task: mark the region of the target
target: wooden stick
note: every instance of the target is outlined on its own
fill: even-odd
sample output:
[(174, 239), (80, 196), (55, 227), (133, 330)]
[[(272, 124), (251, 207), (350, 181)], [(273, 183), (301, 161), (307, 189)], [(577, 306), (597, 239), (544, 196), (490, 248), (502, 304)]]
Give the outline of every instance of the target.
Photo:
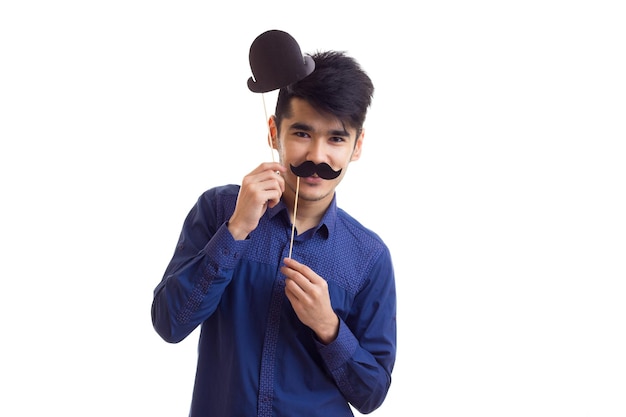
[(269, 146), (272, 158), (272, 162), (275, 162), (274, 153), (272, 148), (271, 139), (271, 133), (268, 122), (269, 118), (268, 118), (265, 100), (264, 93), (260, 93), (262, 98), (264, 111), (265, 117), (265, 123), (267, 124), (268, 132), (268, 146)]
[(289, 252), (289, 256), (287, 256), (291, 259), (295, 230), (296, 219), (297, 207), (299, 191), (300, 179), (301, 178), (297, 176), (296, 192), (295, 193), (294, 211), (292, 225), (291, 238)]

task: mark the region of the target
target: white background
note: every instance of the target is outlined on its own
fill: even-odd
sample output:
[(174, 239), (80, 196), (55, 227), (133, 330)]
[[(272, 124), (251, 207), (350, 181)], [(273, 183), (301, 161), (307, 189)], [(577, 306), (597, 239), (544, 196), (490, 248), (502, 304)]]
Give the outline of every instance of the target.
[(326, 49), (344, 50), (359, 59), (377, 87), (367, 125), (363, 158), (354, 164), (338, 190), (338, 203), (384, 238), (390, 246), (396, 267), (398, 298), (398, 356), (388, 400), (373, 416), (464, 416), (603, 417), (626, 416), (626, 151), (626, 16), (618, 1), (527, 1), (347, 2), (69, 1), (12, 1), (0, 5), (0, 63), (1, 299), (0, 414), (4, 416), (187, 416), (194, 372), (197, 332), (176, 346), (165, 343), (153, 331), (150, 319), (151, 296), (173, 251), (184, 217), (202, 191), (212, 186), (239, 181), (260, 162), (270, 160), (262, 96), (247, 90), (249, 45), (257, 35), (268, 29), (285, 29), (297, 39), (304, 52)]

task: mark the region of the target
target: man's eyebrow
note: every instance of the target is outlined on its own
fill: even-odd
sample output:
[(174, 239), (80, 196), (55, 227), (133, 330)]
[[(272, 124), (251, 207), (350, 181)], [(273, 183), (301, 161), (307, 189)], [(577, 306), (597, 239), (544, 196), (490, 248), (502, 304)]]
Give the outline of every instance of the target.
[[(303, 131), (310, 132), (314, 130), (310, 125), (303, 123), (299, 122), (295, 122), (288, 127), (292, 130), (299, 130)], [(344, 129), (340, 130), (331, 130), (327, 133), (331, 136), (349, 137), (349, 133)]]
[(309, 132), (313, 130), (314, 129), (310, 126), (304, 123), (299, 122), (295, 122), (288, 127), (292, 130), (300, 130)]

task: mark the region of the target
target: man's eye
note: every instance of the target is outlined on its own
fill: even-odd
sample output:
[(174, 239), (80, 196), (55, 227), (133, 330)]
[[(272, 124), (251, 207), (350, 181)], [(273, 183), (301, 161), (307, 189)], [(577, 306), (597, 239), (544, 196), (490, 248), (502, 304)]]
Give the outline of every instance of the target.
[(341, 137), (332, 137), (329, 139), (333, 142), (339, 143), (344, 142), (345, 142), (345, 138)]
[(298, 131), (300, 132), (295, 132), (295, 135), (299, 137), (304, 138), (308, 137), (308, 134), (305, 132)]

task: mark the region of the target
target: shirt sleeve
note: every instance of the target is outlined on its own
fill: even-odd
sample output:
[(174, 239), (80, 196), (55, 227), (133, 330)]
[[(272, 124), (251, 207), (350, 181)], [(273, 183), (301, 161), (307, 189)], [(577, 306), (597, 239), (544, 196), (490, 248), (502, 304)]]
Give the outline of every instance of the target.
[(242, 253), (246, 250), (248, 242), (235, 240), (228, 230), (226, 221), (223, 217), (218, 194), (213, 190), (202, 195), (186, 218), (173, 256), (159, 285), (155, 288), (152, 306), (152, 319), (154, 328), (163, 339), (171, 343), (178, 343), (186, 337), (215, 311), (225, 289), (231, 280)]
[(345, 321), (340, 319), (340, 325), (337, 339), (328, 345), (318, 344), (318, 348), (328, 369), (345, 398), (360, 412), (366, 414), (372, 412), (383, 403), (391, 383), (391, 375), (395, 361), (396, 353), (396, 298), (394, 272), (389, 251), (385, 250), (375, 263), (369, 275), (368, 283), (357, 296), (351, 314)]

